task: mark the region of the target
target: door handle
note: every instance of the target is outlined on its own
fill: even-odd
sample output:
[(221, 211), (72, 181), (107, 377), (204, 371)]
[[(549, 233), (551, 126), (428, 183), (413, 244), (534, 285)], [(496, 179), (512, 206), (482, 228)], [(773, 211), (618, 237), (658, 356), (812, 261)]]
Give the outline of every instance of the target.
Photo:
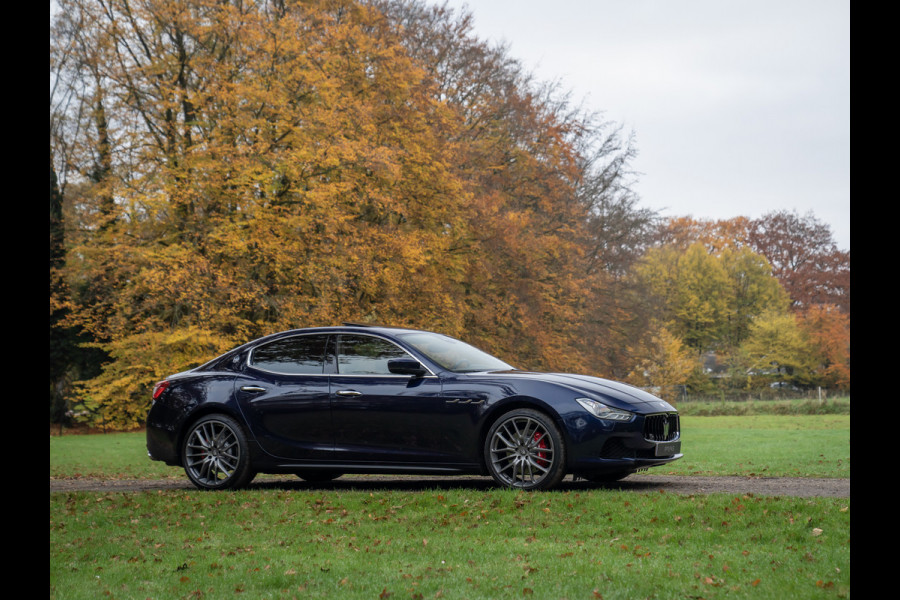
[(351, 397), (360, 396), (362, 395), (362, 393), (354, 390), (341, 390), (336, 392), (339, 396)]
[(257, 386), (243, 386), (239, 389), (242, 391), (249, 392), (265, 392), (266, 390), (265, 388)]

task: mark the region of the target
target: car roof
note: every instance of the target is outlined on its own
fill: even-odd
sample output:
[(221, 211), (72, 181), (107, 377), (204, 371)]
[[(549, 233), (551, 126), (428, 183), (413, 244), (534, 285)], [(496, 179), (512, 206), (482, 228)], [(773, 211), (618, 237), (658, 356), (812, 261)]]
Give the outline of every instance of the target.
[(247, 343), (250, 344), (255, 344), (265, 340), (296, 335), (314, 333), (335, 333), (358, 332), (363, 333), (367, 332), (385, 334), (390, 336), (405, 332), (414, 332), (433, 333), (426, 330), (379, 324), (370, 324), (349, 322), (345, 322), (340, 325), (334, 326), (325, 326), (301, 328), (294, 329), (277, 332), (262, 336)]

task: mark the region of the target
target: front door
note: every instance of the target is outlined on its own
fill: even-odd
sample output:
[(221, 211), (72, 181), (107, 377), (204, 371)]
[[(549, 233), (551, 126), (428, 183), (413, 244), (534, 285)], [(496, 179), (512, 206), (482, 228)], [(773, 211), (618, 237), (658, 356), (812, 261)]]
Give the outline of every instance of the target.
[(336, 373), (331, 375), (332, 411), (335, 430), (335, 459), (348, 462), (391, 464), (397, 466), (423, 464), (436, 467), (440, 463), (458, 464), (462, 452), (448, 436), (448, 420), (450, 409), (441, 394), (441, 380), (434, 375), (416, 376), (392, 374), (388, 368), (388, 361), (395, 358), (411, 358), (407, 352), (392, 342), (375, 336), (358, 334), (338, 336)]

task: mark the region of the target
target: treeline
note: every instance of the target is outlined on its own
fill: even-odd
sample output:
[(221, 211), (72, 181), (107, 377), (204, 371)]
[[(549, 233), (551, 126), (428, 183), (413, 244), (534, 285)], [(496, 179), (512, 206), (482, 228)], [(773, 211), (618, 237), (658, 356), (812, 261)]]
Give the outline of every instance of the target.
[[(259, 335), (296, 327), (365, 321), (432, 329), (465, 339), (523, 368), (574, 371), (629, 380), (640, 385), (753, 386), (777, 377), (801, 384), (849, 387), (849, 253), (837, 251), (828, 228), (811, 216), (782, 213), (725, 222), (665, 220), (638, 205), (629, 164), (636, 151), (630, 134), (571, 103), (564, 90), (534, 80), (504, 48), (490, 45), (472, 35), (471, 16), (418, 0), (60, 0), (50, 37), (50, 420), (80, 419), (121, 429), (142, 424), (153, 383)], [(712, 356), (729, 368), (729, 376), (715, 380), (703, 369)]]

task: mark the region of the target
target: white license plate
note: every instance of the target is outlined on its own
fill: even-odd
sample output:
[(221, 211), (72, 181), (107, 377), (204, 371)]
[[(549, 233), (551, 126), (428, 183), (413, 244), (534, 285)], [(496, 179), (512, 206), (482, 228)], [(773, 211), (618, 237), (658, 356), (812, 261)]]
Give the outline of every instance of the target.
[(680, 452), (681, 441), (675, 441), (673, 442), (662, 442), (657, 444), (655, 450), (655, 456), (668, 456), (676, 454)]

